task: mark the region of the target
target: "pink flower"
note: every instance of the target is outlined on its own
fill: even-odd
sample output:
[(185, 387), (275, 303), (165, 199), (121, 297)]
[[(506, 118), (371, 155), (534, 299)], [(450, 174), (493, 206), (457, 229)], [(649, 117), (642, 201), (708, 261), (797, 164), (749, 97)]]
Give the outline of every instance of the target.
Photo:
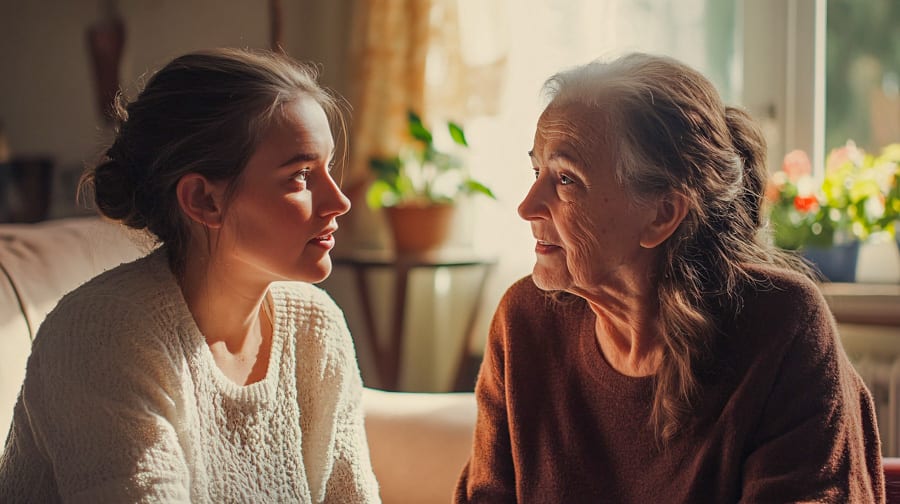
[(786, 173), (789, 181), (795, 182), (804, 176), (811, 174), (812, 170), (811, 162), (807, 154), (803, 151), (798, 149), (790, 152), (784, 157), (782, 171)]
[(844, 146), (839, 148), (833, 149), (829, 154), (826, 161), (826, 172), (830, 173), (839, 168), (845, 163), (849, 161), (857, 165), (861, 164), (864, 153), (856, 145), (852, 140), (848, 140)]

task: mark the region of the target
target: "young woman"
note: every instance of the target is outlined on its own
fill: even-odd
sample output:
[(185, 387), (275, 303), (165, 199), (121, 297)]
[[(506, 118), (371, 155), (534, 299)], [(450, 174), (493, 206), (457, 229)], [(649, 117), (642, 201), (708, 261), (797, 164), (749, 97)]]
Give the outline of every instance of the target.
[(324, 292), (311, 285), (328, 277), (337, 218), (351, 208), (331, 174), (336, 149), (332, 127), (345, 139), (338, 101), (316, 83), (314, 71), (281, 55), (238, 50), (217, 50), (180, 56), (153, 76), (136, 100), (120, 111), (120, 127), (103, 161), (83, 178), (101, 214), (153, 235), (161, 245), (145, 257), (102, 274), (65, 296), (44, 322), (36, 338), (6, 448), (0, 461), (0, 502), (378, 502), (378, 490), (368, 455), (360, 404), (361, 382), (351, 338), (340, 310)]

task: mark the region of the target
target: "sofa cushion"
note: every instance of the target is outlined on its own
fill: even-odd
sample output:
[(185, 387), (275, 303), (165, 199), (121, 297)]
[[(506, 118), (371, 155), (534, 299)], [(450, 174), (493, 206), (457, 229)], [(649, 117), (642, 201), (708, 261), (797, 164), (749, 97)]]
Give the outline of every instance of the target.
[(41, 322), (63, 295), (99, 273), (124, 262), (138, 258), (148, 247), (140, 246), (137, 234), (133, 238), (118, 225), (92, 217), (55, 220), (34, 224), (0, 224), (0, 354), (4, 362), (0, 369), (0, 440), (5, 440), (13, 409), (24, 375), (31, 342)]
[(35, 335), (40, 324), (62, 295), (107, 269), (137, 258), (145, 253), (147, 248), (141, 246), (117, 225), (95, 218), (72, 218), (27, 225), (0, 225), (0, 262), (18, 296), (19, 302), (25, 314), (31, 338)]
[(378, 480), (382, 499), (385, 504), (400, 503), (450, 503), (457, 480), (470, 454), (477, 408), (474, 393), (416, 393), (388, 392), (366, 388), (363, 395), (366, 428), (372, 464)]
[(0, 448), (4, 443), (11, 420), (13, 407), (22, 383), (27, 358), (30, 352), (30, 339), (27, 325), (16, 295), (7, 278), (4, 270), (0, 269), (0, 358), (3, 362), (0, 366)]

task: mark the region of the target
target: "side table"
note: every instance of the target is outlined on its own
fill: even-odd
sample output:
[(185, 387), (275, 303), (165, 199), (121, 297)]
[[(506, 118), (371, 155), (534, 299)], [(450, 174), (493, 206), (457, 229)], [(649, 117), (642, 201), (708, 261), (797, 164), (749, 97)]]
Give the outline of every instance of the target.
[[(462, 344), (455, 369), (454, 390), (459, 390), (464, 386), (466, 361), (482, 302), (485, 286), (497, 262), (497, 258), (477, 254), (469, 250), (444, 250), (418, 255), (396, 255), (389, 251), (373, 250), (365, 250), (333, 256), (332, 260), (336, 267), (347, 267), (352, 270), (361, 307), (367, 340), (373, 352), (381, 386), (388, 390), (398, 390), (403, 348), (410, 272), (415, 269), (430, 269), (479, 267), (481, 271), (472, 306), (467, 316)], [(384, 340), (379, 337), (367, 273), (376, 269), (387, 269), (393, 271), (395, 281), (392, 300), (391, 329), (386, 346), (380, 343)]]

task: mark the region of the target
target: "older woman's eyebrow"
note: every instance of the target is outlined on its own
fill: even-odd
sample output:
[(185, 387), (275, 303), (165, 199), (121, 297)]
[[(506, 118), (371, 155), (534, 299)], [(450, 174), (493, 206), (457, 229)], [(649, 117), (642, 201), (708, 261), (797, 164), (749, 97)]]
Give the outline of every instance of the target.
[(549, 158), (550, 161), (561, 160), (569, 164), (576, 165), (578, 164), (576, 158), (568, 152), (564, 150), (555, 150), (550, 153)]

